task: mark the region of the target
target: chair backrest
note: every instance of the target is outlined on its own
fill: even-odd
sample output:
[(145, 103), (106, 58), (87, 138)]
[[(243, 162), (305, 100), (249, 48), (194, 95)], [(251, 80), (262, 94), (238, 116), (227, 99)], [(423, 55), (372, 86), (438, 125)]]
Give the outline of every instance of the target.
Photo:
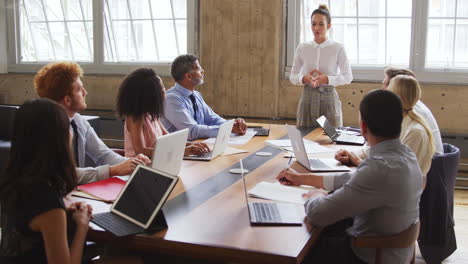
[(394, 235), (384, 236), (369, 236), (357, 237), (353, 238), (353, 243), (354, 247), (359, 248), (408, 248), (414, 244), (418, 236), (420, 224), (418, 221), (410, 225), (410, 227), (403, 231), (399, 233)]
[(15, 116), (16, 112), (19, 108), (18, 106), (4, 105), (0, 105), (0, 118), (1, 122), (0, 127), (0, 140), (10, 141), (11, 140), (14, 121)]
[[(420, 221), (418, 221), (410, 225), (410, 227), (403, 231), (398, 234), (386, 236), (368, 236), (356, 237), (352, 238), (352, 242), (354, 247), (359, 248), (376, 248), (375, 261), (376, 264), (382, 263), (382, 258), (381, 249), (390, 248), (407, 248), (413, 246), (415, 246), (415, 242), (418, 237), (420, 225)], [(415, 247), (413, 247), (413, 256), (410, 263), (415, 263)]]

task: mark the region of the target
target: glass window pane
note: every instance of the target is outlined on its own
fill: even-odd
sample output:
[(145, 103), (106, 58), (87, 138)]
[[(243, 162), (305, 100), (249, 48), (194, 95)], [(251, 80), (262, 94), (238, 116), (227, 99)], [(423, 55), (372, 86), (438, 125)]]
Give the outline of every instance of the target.
[(454, 59), (455, 57), (454, 65), (455, 67), (459, 67), (468, 68), (468, 19), (458, 19), (457, 22), (456, 37), (455, 54)]
[(411, 19), (401, 18), (403, 19), (388, 19), (387, 24), (387, 54), (386, 65), (390, 65), (399, 66), (409, 67), (410, 50), (411, 36)]
[(127, 0), (106, 0), (104, 1), (105, 7), (105, 11), (109, 17), (113, 20), (118, 19), (129, 19), (129, 15), (128, 11)]
[(188, 44), (187, 39), (187, 21), (185, 20), (177, 20), (176, 23), (177, 34), (179, 46), (181, 51), (186, 51), (187, 49)]
[(132, 0), (128, 2), (130, 5), (132, 18), (145, 19), (149, 19), (151, 18), (150, 13), (149, 3), (148, 0)]
[(385, 18), (377, 19), (368, 19), (360, 18), (359, 21), (359, 64), (376, 65), (385, 65)]
[(136, 55), (134, 43), (131, 28), (131, 21), (116, 21), (112, 23), (114, 28), (115, 39), (111, 39), (115, 42), (115, 46), (118, 52), (117, 61), (136, 61)]
[(72, 53), (69, 40), (68, 38), (68, 34), (66, 33), (65, 24), (60, 22), (50, 22), (49, 25), (53, 43), (56, 56), (56, 60), (70, 60), (74, 59), (72, 55)]
[(177, 18), (187, 18), (187, 0), (172, 0), (175, 8), (174, 9), (174, 17)]
[(449, 68), (452, 63), (453, 52), (454, 30), (454, 19), (429, 19), (428, 28), (427, 42), (426, 53), (426, 67), (436, 67)]
[(40, 61), (50, 61), (54, 60), (54, 56), (52, 46), (50, 41), (46, 23), (35, 23), (31, 24), (31, 29), (32, 35), (36, 43), (36, 45), (40, 45), (40, 48), (36, 47), (36, 56), (35, 60)]
[(154, 18), (163, 19), (171, 19), (173, 18), (172, 13), (171, 0), (152, 0), (152, 5), (151, 3), (153, 16)]
[(429, 17), (454, 17), (455, 15), (455, 1), (457, 0), (429, 0)]
[(389, 1), (387, 0), (387, 16), (398, 16), (411, 17), (412, 15), (412, 6), (411, 1), (405, 0), (393, 0)]
[[(43, 21), (45, 20), (42, 6), (39, 1), (33, 0), (23, 0), (22, 3), (20, 16), (26, 16), (26, 13), (29, 17), (29, 21)], [(25, 11), (24, 7), (25, 8), (27, 9)]]
[(177, 46), (175, 36), (174, 25), (172, 21), (166, 20), (158, 20), (154, 22), (158, 33), (158, 37), (157, 42), (160, 53), (160, 61), (172, 61), (175, 57), (179, 55), (177, 50)]
[(153, 28), (151, 20), (146, 21), (135, 21), (134, 23), (136, 42), (139, 58), (138, 56), (138, 61), (157, 61), (158, 58), (155, 47), (155, 40), (153, 32)]
[(468, 18), (468, 0), (458, 0), (457, 5), (457, 16), (460, 17)]
[(337, 42), (343, 44), (349, 60), (351, 64), (358, 64), (357, 55), (357, 32), (356, 19), (352, 18), (335, 18), (331, 30), (332, 39)]
[(359, 16), (385, 16), (385, 4), (386, 0), (360, 0), (359, 3)]
[(351, 0), (347, 1), (339, 0), (330, 0), (330, 5), (329, 7), (331, 14), (332, 17), (337, 16), (356, 16), (357, 14), (357, 0)]
[(48, 21), (62, 21), (64, 20), (61, 3), (60, 4), (60, 0), (43, 0), (43, 2), (46, 7), (46, 13)]
[(71, 37), (71, 42), (73, 46), (73, 50), (74, 52), (75, 58), (80, 58), (81, 61), (93, 61), (92, 36), (93, 32), (92, 23), (74, 22), (69, 22), (68, 25)]

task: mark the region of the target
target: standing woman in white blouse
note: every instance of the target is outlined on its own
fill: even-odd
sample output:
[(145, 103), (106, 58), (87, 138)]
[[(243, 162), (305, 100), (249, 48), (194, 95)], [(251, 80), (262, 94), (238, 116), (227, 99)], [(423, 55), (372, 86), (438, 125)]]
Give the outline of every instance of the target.
[(331, 17), (327, 5), (320, 5), (318, 9), (314, 10), (311, 16), (314, 41), (301, 43), (296, 50), (292, 70), (290, 76), (291, 83), (297, 85), (304, 85), (304, 90), (300, 99), (297, 111), (297, 126), (317, 127), (316, 119), (324, 114), (332, 125), (337, 126), (342, 126), (342, 117), (341, 104), (335, 86), (349, 84), (353, 79), (350, 65), (344, 49), (342, 45), (328, 38), (327, 33), (331, 26)]

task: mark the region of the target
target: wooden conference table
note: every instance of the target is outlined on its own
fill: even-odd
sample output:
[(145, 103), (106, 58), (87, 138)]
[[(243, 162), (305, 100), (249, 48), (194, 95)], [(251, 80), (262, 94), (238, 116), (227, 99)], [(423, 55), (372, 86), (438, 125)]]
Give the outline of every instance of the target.
[[(87, 240), (95, 241), (136, 250), (205, 259), (242, 263), (300, 263), (318, 237), (318, 230), (308, 231), (305, 225), (299, 226), (251, 226), (246, 205), (241, 176), (227, 172), (231, 168), (239, 168), (238, 159), (244, 159), (244, 167), (251, 171), (245, 176), (248, 191), (261, 181), (275, 182), (274, 178), (282, 169), (287, 168), (289, 159), (284, 157), (285, 152), (266, 145), (264, 140), (281, 138), (287, 135), (286, 127), (282, 125), (271, 125), (270, 137), (255, 137), (243, 146), (233, 146), (249, 152), (227, 156), (220, 156), (210, 162), (196, 161), (184, 161), (179, 181), (163, 209), (168, 223), (168, 229), (149, 235), (140, 235), (118, 238), (92, 224)], [(332, 141), (322, 133), (322, 129), (316, 129), (305, 137), (338, 150), (344, 147), (351, 150), (357, 147), (331, 145)], [(95, 213), (109, 211), (110, 204), (72, 196), (71, 201), (85, 201), (93, 206)], [(269, 158), (255, 155), (256, 151), (266, 151), (274, 153)], [(321, 157), (333, 157), (334, 153), (320, 154)], [(294, 168), (305, 171), (301, 165), (294, 163)], [(298, 210), (305, 216), (303, 206), (298, 205)], [(249, 198), (250, 202), (260, 199)]]

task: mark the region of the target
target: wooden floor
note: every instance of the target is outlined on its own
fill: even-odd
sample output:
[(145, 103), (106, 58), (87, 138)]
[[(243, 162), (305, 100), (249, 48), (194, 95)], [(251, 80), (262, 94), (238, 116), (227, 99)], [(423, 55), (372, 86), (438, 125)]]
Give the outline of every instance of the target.
[[(449, 257), (442, 263), (449, 264), (461, 264), (468, 263), (468, 190), (455, 190), (455, 205), (454, 212), (455, 226), (455, 230), (457, 241), (457, 245), (458, 249)], [(417, 254), (416, 264), (421, 264), (426, 263), (422, 258), (419, 252)]]

